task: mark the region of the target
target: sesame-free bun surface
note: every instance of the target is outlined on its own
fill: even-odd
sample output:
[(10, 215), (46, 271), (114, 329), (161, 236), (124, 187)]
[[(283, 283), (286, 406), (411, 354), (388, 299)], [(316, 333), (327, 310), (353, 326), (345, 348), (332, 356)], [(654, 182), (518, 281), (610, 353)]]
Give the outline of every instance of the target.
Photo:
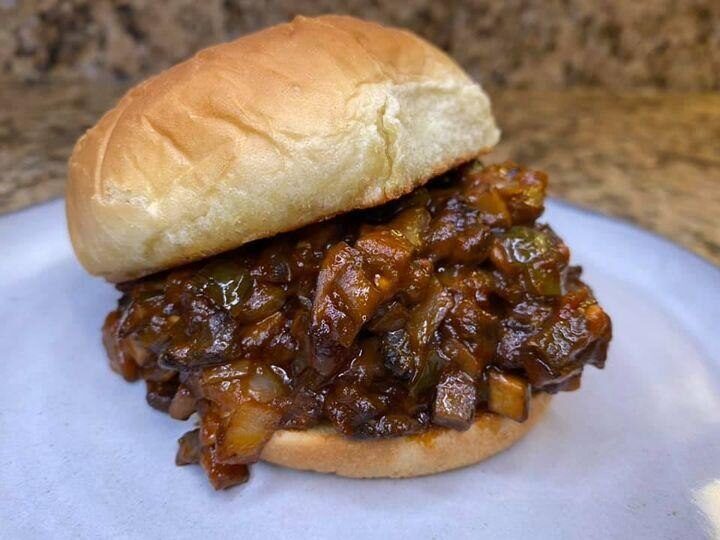
[(466, 431), (436, 428), (419, 435), (385, 439), (363, 440), (350, 440), (328, 426), (305, 431), (293, 431), (287, 430), (276, 432), (264, 448), (260, 458), (264, 461), (291, 468), (337, 474), (341, 476), (362, 478), (389, 477), (393, 478), (421, 476), (458, 468), (480, 462), (509, 447), (529, 432), (546, 411), (551, 398), (549, 394), (538, 394), (531, 399), (529, 419), (521, 423), (489, 413), (480, 414), (470, 428)]
[(412, 33), (342, 16), (297, 19), (211, 48), (133, 88), (78, 141), (70, 158), (67, 191), (67, 215), (72, 242), (79, 259), (88, 271), (114, 281), (126, 280), (232, 249), (252, 240), (270, 236), (354, 209), (373, 206), (403, 195), (434, 176), (489, 149), (499, 139), (486, 94), (449, 57)]

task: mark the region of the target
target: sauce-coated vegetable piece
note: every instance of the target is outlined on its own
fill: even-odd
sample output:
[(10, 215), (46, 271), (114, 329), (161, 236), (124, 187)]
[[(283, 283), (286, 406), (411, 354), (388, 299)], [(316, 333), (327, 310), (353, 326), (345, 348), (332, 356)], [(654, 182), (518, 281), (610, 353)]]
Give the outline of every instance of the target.
[(529, 412), (530, 390), (530, 386), (522, 377), (493, 370), (488, 371), (488, 409), (493, 412), (513, 419), (519, 422), (526, 420)]
[(433, 423), (437, 425), (460, 430), (468, 429), (475, 414), (476, 404), (476, 387), (472, 376), (461, 370), (454, 370), (444, 373), (437, 384), (435, 400), (433, 404), (432, 419)]

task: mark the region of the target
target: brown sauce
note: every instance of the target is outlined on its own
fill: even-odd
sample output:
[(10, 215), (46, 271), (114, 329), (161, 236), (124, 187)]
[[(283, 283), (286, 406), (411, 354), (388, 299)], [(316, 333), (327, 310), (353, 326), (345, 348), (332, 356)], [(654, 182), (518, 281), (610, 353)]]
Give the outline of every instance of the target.
[(113, 368), (129, 380), (145, 379), (149, 404), (183, 421), (197, 411), (201, 425), (181, 439), (178, 464), (201, 462), (217, 489), (247, 480), (247, 464), (257, 460), (264, 444), (277, 429), (307, 429), (324, 422), (351, 438), (372, 438), (422, 434), (435, 427), (466, 430), (479, 412), (493, 412), (521, 422), (527, 417), (531, 391), (576, 390), (585, 364), (603, 367), (612, 323), (581, 279), (579, 267), (569, 266), (569, 250), (549, 227), (535, 223), (542, 212), (547, 180), (545, 174), (509, 163), (486, 167), (475, 162), (447, 173), (402, 199), (370, 210), (354, 212), (181, 268), (118, 286), (124, 295), (105, 323), (104, 340)]

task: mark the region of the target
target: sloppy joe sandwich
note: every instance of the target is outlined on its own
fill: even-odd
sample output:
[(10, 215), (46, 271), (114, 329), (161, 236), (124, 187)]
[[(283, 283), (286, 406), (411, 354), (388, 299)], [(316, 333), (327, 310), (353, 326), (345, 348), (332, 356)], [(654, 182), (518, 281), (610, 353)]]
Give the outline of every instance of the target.
[(210, 48), (133, 88), (77, 142), (68, 166), (67, 217), (74, 250), (86, 270), (115, 283), (122, 297), (103, 325), (103, 340), (113, 369), (129, 381), (144, 380), (149, 405), (189, 424), (178, 445), (177, 464), (200, 463), (217, 489), (246, 481), (249, 464), (262, 460), (285, 466), (357, 477), (402, 477), (429, 474), (479, 462), (516, 442), (541, 418), (553, 393), (578, 389), (585, 365), (604, 366), (612, 324), (571, 262), (569, 249), (542, 218), (547, 175), (514, 163), (486, 164), (486, 155), (500, 137), (485, 92), (441, 51), (411, 33), (347, 17), (324, 16), (293, 21)]

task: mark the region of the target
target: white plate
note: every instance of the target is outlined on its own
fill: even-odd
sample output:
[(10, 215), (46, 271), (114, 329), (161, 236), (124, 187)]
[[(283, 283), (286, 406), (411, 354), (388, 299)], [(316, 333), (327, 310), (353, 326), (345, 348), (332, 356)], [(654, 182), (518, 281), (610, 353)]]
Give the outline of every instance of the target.
[(558, 395), (547, 418), (518, 445), (483, 464), (437, 476), (407, 480), (351, 480), (318, 474), (292, 471), (261, 464), (253, 467), (250, 483), (224, 492), (213, 492), (199, 467), (175, 468), (176, 439), (190, 427), (146, 406), (142, 384), (129, 385), (109, 370), (100, 341), (100, 324), (119, 296), (111, 286), (84, 273), (74, 259), (67, 239), (61, 201), (0, 218), (0, 502), (0, 537), (151, 537), (195, 538), (328, 537), (344, 539), (377, 535), (396, 537), (698, 538), (709, 533), (712, 525), (696, 504), (696, 494), (705, 487), (705, 499), (712, 499), (712, 482), (720, 477), (720, 270), (659, 238), (617, 222), (553, 202), (545, 218), (565, 238), (599, 298), (613, 318), (615, 334), (606, 370), (587, 369), (581, 391)]

